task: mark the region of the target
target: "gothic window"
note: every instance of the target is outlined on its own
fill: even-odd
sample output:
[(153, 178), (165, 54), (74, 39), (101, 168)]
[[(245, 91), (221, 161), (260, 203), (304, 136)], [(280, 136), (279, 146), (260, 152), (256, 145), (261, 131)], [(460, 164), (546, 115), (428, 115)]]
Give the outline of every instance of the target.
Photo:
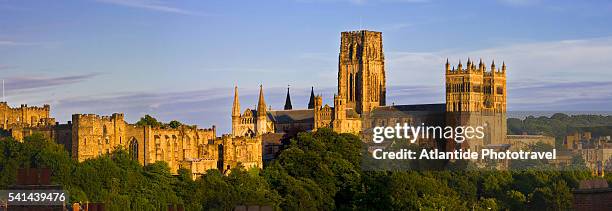
[(353, 100), (354, 90), (353, 92), (354, 86), (353, 87), (354, 78), (352, 73), (350, 74), (349, 75), (349, 100)]

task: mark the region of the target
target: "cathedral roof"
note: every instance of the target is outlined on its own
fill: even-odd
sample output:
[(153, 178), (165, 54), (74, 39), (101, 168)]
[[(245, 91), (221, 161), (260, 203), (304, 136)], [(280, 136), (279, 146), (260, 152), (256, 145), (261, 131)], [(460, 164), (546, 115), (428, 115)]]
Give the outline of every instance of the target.
[(384, 116), (391, 115), (395, 116), (403, 114), (406, 114), (414, 112), (439, 113), (445, 113), (446, 109), (446, 104), (442, 103), (440, 104), (424, 104), (402, 105), (383, 106), (375, 108), (372, 112), (370, 116)]
[(314, 110), (312, 109), (302, 109), (300, 110), (278, 110), (268, 111), (268, 118), (272, 121), (278, 124), (299, 123), (310, 123), (314, 121)]

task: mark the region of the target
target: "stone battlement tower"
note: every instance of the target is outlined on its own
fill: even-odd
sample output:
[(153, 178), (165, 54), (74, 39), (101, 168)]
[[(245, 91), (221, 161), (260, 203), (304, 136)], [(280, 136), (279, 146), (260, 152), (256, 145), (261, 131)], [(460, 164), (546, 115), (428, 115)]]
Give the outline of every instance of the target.
[(386, 85), (383, 48), (382, 43), (382, 33), (372, 31), (362, 30), (356, 31), (342, 32), (339, 59), (338, 84), (338, 97), (345, 99), (347, 109), (353, 109), (359, 114), (371, 112), (376, 107), (385, 105)]
[(469, 59), (468, 60), (466, 66), (459, 62), (457, 67), (453, 66), (447, 61), (445, 65), (446, 85), (446, 101), (447, 125), (456, 126), (484, 126), (485, 137), (481, 140), (469, 140), (467, 145), (474, 150), (478, 150), (487, 145), (506, 144), (507, 125), (506, 120), (506, 98), (507, 94), (506, 81), (506, 66), (503, 62), (501, 69), (496, 67), (492, 61), (489, 71), (482, 60), (477, 64)]
[(494, 61), (492, 62), (490, 71), (487, 70), (486, 66), (481, 60), (477, 66), (469, 58), (465, 69), (460, 61), (457, 68), (451, 66), (447, 59), (445, 67), (446, 71), (446, 102), (447, 112), (477, 112), (502, 113), (506, 113), (506, 66), (504, 62), (501, 69), (496, 69)]

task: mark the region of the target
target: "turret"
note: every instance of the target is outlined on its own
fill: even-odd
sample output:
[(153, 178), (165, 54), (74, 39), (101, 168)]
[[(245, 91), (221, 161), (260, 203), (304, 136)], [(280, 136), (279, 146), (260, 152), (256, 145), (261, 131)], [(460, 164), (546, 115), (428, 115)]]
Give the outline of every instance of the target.
[(284, 106), (284, 110), (292, 110), (292, 106), (290, 96), (290, 87), (288, 86), (287, 90), (286, 101)]
[(505, 62), (503, 62), (502, 67), (502, 73), (505, 73), (506, 71), (506, 67)]
[(313, 109), (315, 106), (315, 102), (314, 87), (311, 87), (311, 92), (309, 101), (308, 105), (308, 109)]
[(448, 59), (448, 57), (446, 61), (445, 68), (447, 73), (450, 73), (451, 68), (450, 70), (450, 64)]
[(239, 101), (238, 90), (237, 86), (235, 86), (234, 101), (233, 100), (232, 115), (232, 135), (235, 136), (240, 136), (238, 133), (239, 130), (238, 130), (240, 122), (240, 105)]
[(493, 59), (491, 66), (491, 72), (495, 72), (496, 70), (494, 61)]
[(257, 130), (255, 134), (260, 135), (267, 133), (267, 109), (265, 104), (263, 90), (263, 86), (260, 85), (260, 90), (258, 103), (257, 110), (257, 119), (256, 126)]
[(260, 85), (260, 89), (258, 101), (257, 112), (257, 116), (265, 116), (266, 114), (266, 105), (264, 99), (263, 91), (263, 87), (264, 86)]
[(239, 117), (240, 115), (240, 106), (238, 92), (238, 88), (239, 87), (235, 86), (235, 90), (232, 110), (232, 117)]

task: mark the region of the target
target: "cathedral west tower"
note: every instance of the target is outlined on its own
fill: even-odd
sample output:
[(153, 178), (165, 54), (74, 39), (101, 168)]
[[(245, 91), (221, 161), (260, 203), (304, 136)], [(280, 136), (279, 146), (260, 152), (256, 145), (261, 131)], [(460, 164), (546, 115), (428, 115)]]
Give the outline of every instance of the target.
[(353, 109), (359, 114), (371, 112), (376, 107), (385, 105), (386, 87), (386, 82), (384, 64), (384, 57), (382, 45), (382, 33), (373, 31), (363, 30), (359, 31), (341, 32), (341, 43), (339, 57), (338, 86), (338, 97), (345, 99), (347, 109)]

